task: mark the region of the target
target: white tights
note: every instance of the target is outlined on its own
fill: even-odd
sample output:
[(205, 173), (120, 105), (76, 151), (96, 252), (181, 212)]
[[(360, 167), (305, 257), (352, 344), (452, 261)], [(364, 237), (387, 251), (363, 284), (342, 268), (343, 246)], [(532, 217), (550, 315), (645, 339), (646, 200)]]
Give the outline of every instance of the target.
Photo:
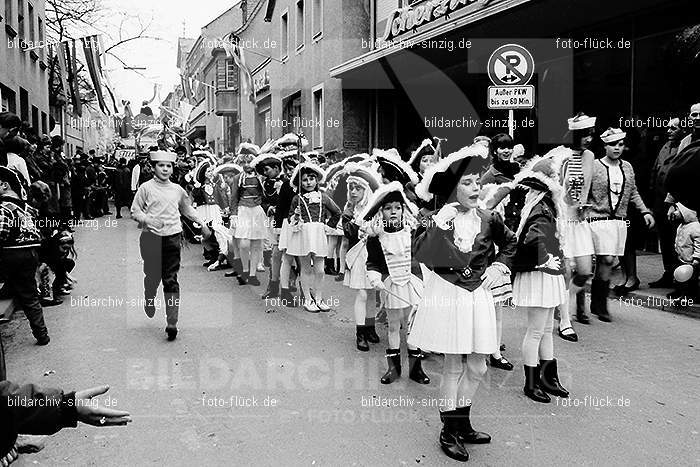
[(486, 366), (485, 355), (479, 354), (470, 354), (466, 355), (456, 354), (444, 354), (444, 362), (442, 380), (440, 388), (440, 395), (441, 411), (446, 411), (453, 410), (458, 407), (470, 406), (477, 389), (487, 370)]
[(372, 305), (368, 305), (368, 291), (373, 292), (373, 289), (359, 289), (356, 294), (354, 305), (354, 313), (355, 317), (356, 325), (366, 325), (366, 318), (371, 318), (376, 317)]
[(529, 366), (537, 366), (540, 360), (550, 360), (554, 358), (553, 351), (553, 339), (552, 335), (554, 308), (528, 307), (522, 307), (523, 310), (527, 311), (528, 319), (528, 327), (522, 343), (522, 350), (524, 365)]

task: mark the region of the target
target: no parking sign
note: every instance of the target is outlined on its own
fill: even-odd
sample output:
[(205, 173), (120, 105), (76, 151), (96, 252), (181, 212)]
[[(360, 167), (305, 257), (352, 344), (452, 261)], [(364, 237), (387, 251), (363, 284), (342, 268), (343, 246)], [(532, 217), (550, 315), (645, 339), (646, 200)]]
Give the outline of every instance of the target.
[(528, 109), (534, 107), (535, 99), (534, 86), (528, 84), (534, 73), (534, 59), (528, 50), (518, 44), (507, 44), (495, 50), (489, 59), (487, 68), (488, 76), (495, 86), (488, 86), (488, 109)]

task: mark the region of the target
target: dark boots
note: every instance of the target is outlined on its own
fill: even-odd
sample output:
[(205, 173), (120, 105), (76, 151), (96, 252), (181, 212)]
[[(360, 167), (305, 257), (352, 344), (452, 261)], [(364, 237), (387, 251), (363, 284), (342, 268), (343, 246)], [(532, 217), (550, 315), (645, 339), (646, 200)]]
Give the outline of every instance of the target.
[(552, 395), (564, 398), (569, 398), (569, 392), (562, 387), (559, 381), (556, 358), (551, 360), (540, 360), (541, 375), (540, 380), (540, 386), (542, 390)]
[(458, 407), (455, 411), (458, 416), (459, 424), (458, 426), (460, 438), (463, 443), (474, 444), (485, 444), (490, 443), (491, 437), (487, 433), (475, 431), (472, 426), (470, 420), (470, 413), (471, 405), (464, 407)]
[(281, 288), (279, 296), (281, 303), (288, 307), (292, 308), (297, 307), (298, 303), (296, 298), (291, 292), (289, 288)]
[(337, 270), (335, 268), (335, 259), (331, 258), (325, 258), (324, 263), (324, 271), (326, 275), (335, 275), (337, 274)]
[[(401, 360), (400, 349), (386, 349), (386, 357), (388, 365), (388, 369), (386, 373), (382, 376), (380, 382), (383, 384), (390, 384), (401, 376)], [(359, 343), (358, 346), (359, 349)]]
[(530, 366), (524, 365), (525, 377), (525, 385), (523, 389), (525, 395), (535, 401), (545, 403), (551, 402), (549, 395), (542, 390), (540, 380), (540, 366)]
[(239, 274), (236, 278), (238, 282), (239, 285), (244, 285), (248, 284), (249, 274), (249, 272), (243, 271), (243, 272)]
[(235, 258), (230, 262), (233, 269), (234, 270), (224, 274), (225, 277), (237, 277), (241, 275), (243, 266), (240, 258)]
[(612, 320), (608, 310), (609, 281), (604, 281), (600, 279), (594, 278), (591, 287), (591, 313), (597, 315), (600, 321), (611, 322)]
[(356, 345), (358, 350), (363, 351), (369, 351), (369, 346), (366, 335), (366, 326), (362, 325), (356, 325)]
[(268, 284), (267, 290), (266, 292), (262, 297), (262, 299), (266, 300), (275, 298), (279, 296), (279, 281), (273, 281), (271, 280)]
[(420, 349), (413, 350), (408, 348), (409, 370), (409, 378), (414, 381), (420, 384), (430, 384), (430, 378), (423, 372), (421, 363), (422, 353)]
[(576, 295), (576, 318), (579, 323), (586, 324), (590, 324), (590, 317), (586, 314), (585, 305), (585, 292), (582, 288)]
[(369, 343), (380, 343), (380, 338), (376, 332), (375, 325), (375, 318), (366, 318), (365, 323), (366, 333), (366, 337)]
[(460, 415), (456, 409), (451, 411), (440, 411), (440, 418), (443, 424), (439, 439), (440, 444), (443, 451), (447, 456), (458, 461), (465, 462), (469, 460), (469, 455), (464, 445), (460, 435)]
[(271, 267), (271, 264), (272, 250), (264, 250), (263, 253), (263, 265), (266, 267)]

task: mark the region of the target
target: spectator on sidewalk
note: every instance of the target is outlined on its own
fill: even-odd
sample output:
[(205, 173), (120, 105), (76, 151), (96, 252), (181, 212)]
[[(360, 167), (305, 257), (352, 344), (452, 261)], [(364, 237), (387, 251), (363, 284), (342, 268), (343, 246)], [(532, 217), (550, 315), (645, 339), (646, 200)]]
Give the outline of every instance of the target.
[(44, 319), (35, 277), (39, 262), (39, 249), (41, 242), (41, 236), (34, 222), (36, 210), (23, 201), (18, 193), (21, 189), (19, 178), (13, 171), (5, 167), (0, 167), (0, 268), (5, 274), (6, 285), (17, 300), (24, 311), (38, 345), (47, 345), (50, 340)]
[(17, 459), (21, 449), (17, 442), (19, 434), (50, 435), (68, 427), (76, 427), (79, 422), (99, 427), (124, 426), (131, 421), (130, 414), (124, 411), (100, 407), (93, 398), (106, 393), (110, 387), (105, 385), (81, 391), (66, 393), (60, 389), (48, 388), (40, 388), (32, 384), (20, 386), (9, 381), (0, 381), (0, 388), (0, 447), (0, 465), (7, 466)]
[(679, 145), (678, 149), (678, 153), (680, 153), (688, 146), (692, 143), (700, 140), (700, 103), (696, 103), (691, 106), (689, 116), (693, 125), (691, 133), (682, 139)]
[(122, 157), (119, 160), (114, 178), (113, 192), (117, 219), (121, 218), (121, 208), (124, 207), (129, 208), (131, 204), (131, 171), (127, 165), (126, 158)]
[(677, 203), (676, 207), (679, 213), (681, 224), (678, 228), (675, 240), (675, 249), (681, 264), (687, 264), (692, 265), (693, 269), (692, 277), (688, 281), (680, 283), (676, 283), (676, 290), (666, 296), (676, 299), (683, 297), (693, 298), (696, 301), (698, 297), (698, 280), (700, 269), (700, 223), (698, 220), (697, 212), (686, 207), (681, 203)]
[(650, 184), (650, 190), (654, 197), (653, 214), (657, 222), (657, 229), (664, 271), (661, 278), (648, 284), (652, 288), (673, 287), (673, 272), (677, 264), (676, 255), (674, 249), (674, 228), (667, 216), (669, 205), (665, 201), (667, 193), (665, 189), (664, 184), (673, 160), (677, 154), (682, 133), (679, 118), (671, 118), (668, 123), (666, 135), (668, 140), (661, 149), (652, 168)]

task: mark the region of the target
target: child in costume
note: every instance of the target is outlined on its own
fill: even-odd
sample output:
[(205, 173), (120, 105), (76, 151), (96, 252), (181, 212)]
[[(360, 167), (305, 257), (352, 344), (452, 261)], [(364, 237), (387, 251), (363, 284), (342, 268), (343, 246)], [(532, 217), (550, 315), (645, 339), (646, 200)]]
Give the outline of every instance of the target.
[(204, 238), (202, 242), (205, 249), (205, 257), (210, 258), (207, 266), (209, 271), (216, 271), (230, 267), (226, 257), (229, 233), (224, 227), (220, 205), (216, 195), (214, 165), (211, 160), (203, 160), (195, 170), (194, 179), (194, 187), (192, 191), (192, 202), (198, 215), (213, 231), (214, 239)]
[(233, 236), (236, 240), (242, 263), (242, 274), (237, 277), (239, 285), (249, 284), (258, 286), (260, 282), (256, 276), (258, 265), (262, 261), (263, 241), (268, 237), (267, 222), (267, 217), (262, 207), (262, 185), (251, 163), (260, 149), (251, 143), (241, 143), (236, 163), (242, 166), (243, 172), (237, 175), (232, 187), (230, 213)]
[(510, 273), (510, 265), (515, 251), (516, 237), (505, 225), (499, 214), (478, 208), (481, 174), (488, 168), (488, 149), (478, 144), (460, 150), (430, 167), (416, 188), (416, 194), (426, 201), (431, 201), (437, 195), (447, 203), (433, 216), (425, 231), (417, 236), (414, 246), (414, 257), (422, 265), (424, 293), (418, 308), (407, 344), (444, 355), (443, 375), (440, 390), (440, 399), (446, 402), (440, 408), (440, 416), (443, 426), (440, 436), (440, 444), (446, 455), (456, 460), (465, 461), (469, 458), (465, 443), (489, 443), (490, 435), (473, 430), (470, 421), (470, 409), (478, 386), (486, 371), (485, 356), (493, 353), (498, 346), (494, 302), (491, 291), (492, 285)]
[(315, 313), (321, 311), (326, 312), (331, 310), (323, 301), (324, 260), (328, 252), (328, 243), (326, 233), (327, 224), (336, 225), (341, 215), (340, 208), (325, 194), (320, 191), (319, 184), (326, 177), (323, 169), (313, 163), (307, 162), (298, 165), (292, 174), (291, 183), (297, 190), (297, 194), (291, 202), (289, 217), (290, 228), (286, 242), (286, 253), (291, 256), (298, 257), (301, 263), (301, 280), (302, 288), (305, 298), (304, 308), (309, 312)]
[(342, 217), (342, 223), (345, 236), (348, 240), (348, 250), (346, 256), (346, 269), (343, 284), (357, 291), (354, 303), (354, 313), (356, 324), (356, 346), (359, 351), (370, 351), (368, 342), (375, 343), (381, 342), (375, 328), (375, 312), (373, 306), (368, 303), (368, 293), (374, 289), (367, 276), (367, 250), (366, 246), (367, 234), (361, 227), (363, 223), (361, 215), (368, 205), (372, 193), (379, 188), (381, 181), (379, 174), (372, 169), (355, 162), (347, 163), (344, 171), (348, 174), (347, 181), (347, 200)]
[(262, 185), (262, 207), (267, 217), (267, 222), (268, 236), (267, 241), (270, 247), (270, 253), (269, 257), (270, 267), (270, 277), (266, 291), (262, 298), (267, 299), (275, 298), (279, 296), (279, 274), (281, 262), (281, 258), (279, 254), (275, 254), (279, 241), (279, 235), (275, 221), (275, 213), (279, 198), (279, 192), (284, 180), (281, 178), (282, 166), (282, 161), (278, 156), (268, 153), (263, 153), (252, 160), (251, 165), (259, 175), (264, 178)]
[[(284, 172), (284, 180), (280, 188), (274, 216), (275, 230), (278, 240), (278, 244), (272, 257), (279, 256), (279, 271), (280, 299), (281, 303), (288, 307), (295, 307), (298, 305), (296, 297), (292, 294), (292, 290), (290, 285), (292, 273), (292, 265), (296, 260), (286, 252), (287, 246), (287, 240), (290, 233), (289, 215), (293, 199), (296, 196), (295, 189), (291, 182), (291, 177), (298, 163), (297, 159), (298, 155), (297, 151), (289, 151), (280, 153)], [(276, 263), (273, 260), (273, 267)]]
[(131, 215), (143, 229), (140, 239), (140, 249), (144, 264), (144, 275), (145, 313), (151, 319), (155, 313), (155, 306), (154, 302), (158, 286), (162, 280), (165, 299), (167, 321), (166, 332), (169, 340), (174, 340), (178, 332), (177, 326), (179, 309), (180, 289), (177, 276), (180, 266), (180, 256), (182, 225), (180, 219), (180, 214), (201, 225), (203, 236), (211, 235), (210, 230), (197, 214), (191, 203), (190, 199), (182, 187), (170, 181), (176, 157), (175, 153), (163, 151), (155, 151), (150, 154), (154, 177), (139, 187), (131, 206)]
[[(399, 182), (392, 182), (381, 187), (376, 191), (362, 216), (363, 220), (370, 221), (367, 243), (367, 274), (371, 285), (382, 293), (382, 300), (385, 304), (388, 321), (388, 337), (389, 347), (386, 351), (388, 370), (381, 379), (381, 384), (389, 384), (401, 376), (400, 332), (402, 321), (406, 322), (406, 333), (410, 334), (411, 313), (418, 304), (423, 291), (422, 281), (415, 275), (411, 256), (412, 240), (412, 231), (415, 227), (417, 208), (408, 201)], [(421, 384), (427, 384), (431, 381), (422, 370), (420, 349), (408, 346), (409, 378)]]
[[(236, 180), (236, 175), (240, 174), (243, 170), (239, 165), (229, 162), (217, 166), (214, 170), (214, 177), (220, 176), (223, 182), (223, 186), (220, 190), (221, 202), (224, 206), (222, 210), (223, 215), (228, 219), (230, 224), (230, 211), (232, 187)], [(228, 263), (233, 267), (233, 271), (225, 273), (225, 277), (238, 277), (242, 272), (242, 264), (236, 240), (231, 233), (231, 228), (227, 233), (227, 245), (224, 251), (227, 257)]]
[(524, 393), (533, 400), (546, 403), (551, 401), (548, 393), (560, 397), (568, 397), (568, 393), (559, 382), (556, 360), (554, 354), (552, 333), (555, 307), (566, 304), (568, 297), (564, 275), (563, 255), (559, 238), (565, 224), (565, 219), (561, 214), (566, 208), (558, 177), (559, 163), (553, 156), (534, 161), (534, 165), (516, 176), (514, 182), (528, 188), (520, 222), (516, 232), (518, 242), (512, 268), (514, 273), (513, 286), (513, 300), (517, 309), (527, 313), (528, 326), (522, 345), (525, 376)]

